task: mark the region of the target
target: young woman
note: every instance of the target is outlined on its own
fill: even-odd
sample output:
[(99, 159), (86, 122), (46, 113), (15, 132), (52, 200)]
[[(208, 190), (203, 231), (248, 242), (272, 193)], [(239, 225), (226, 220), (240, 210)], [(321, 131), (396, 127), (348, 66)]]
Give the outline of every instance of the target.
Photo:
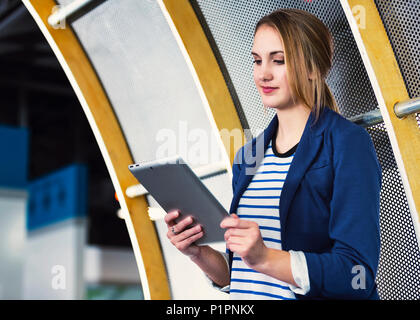
[(165, 218), (168, 228), (168, 237), (174, 245), (200, 267), (216, 286), (230, 292), (232, 299), (378, 299), (375, 281), (380, 249), (379, 208), (381, 181), (381, 169), (369, 134), (364, 129), (339, 116), (335, 101), (325, 81), (332, 64), (333, 48), (332, 38), (326, 26), (314, 16), (304, 11), (292, 9), (280, 9), (262, 18), (256, 25), (252, 53), (254, 60), (254, 81), (265, 107), (276, 109), (276, 115), (264, 132), (243, 146), (235, 156), (233, 167), (233, 198), (230, 210), (231, 215), (220, 224), (225, 230), (227, 253), (221, 253), (208, 246), (198, 246), (193, 243), (204, 234), (200, 226), (188, 229), (192, 221), (188, 216), (175, 225), (179, 212), (171, 211)]

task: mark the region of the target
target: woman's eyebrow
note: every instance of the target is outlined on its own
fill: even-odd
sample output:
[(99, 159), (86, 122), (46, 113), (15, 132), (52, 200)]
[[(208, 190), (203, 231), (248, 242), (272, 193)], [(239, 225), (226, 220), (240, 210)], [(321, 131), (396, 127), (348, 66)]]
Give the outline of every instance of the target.
[[(283, 51), (279, 50), (277, 51), (273, 51), (269, 53), (270, 56), (275, 54), (278, 53), (285, 53)], [(253, 52), (250, 53), (253, 55), (259, 56), (257, 53)]]

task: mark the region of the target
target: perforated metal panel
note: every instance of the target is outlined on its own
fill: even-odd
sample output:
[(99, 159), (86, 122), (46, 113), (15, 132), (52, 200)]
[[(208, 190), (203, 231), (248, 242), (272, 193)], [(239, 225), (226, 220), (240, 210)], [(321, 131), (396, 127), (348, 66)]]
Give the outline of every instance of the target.
[(377, 281), (380, 297), (383, 299), (420, 299), (420, 254), (415, 234), (414, 228), (407, 201), (400, 176), (384, 124), (380, 124), (368, 129), (373, 140), (382, 169), (381, 212), (380, 218), (381, 232), (381, 257), (377, 277)]
[[(386, 226), (382, 231), (384, 244), (382, 251), (383, 258), (377, 279), (383, 297), (390, 299), (420, 299), (420, 254), (416, 247), (416, 239), (409, 236), (413, 231), (412, 220), (407, 216), (408, 206), (406, 199), (401, 189), (393, 187), (395, 178), (399, 175), (391, 149), (378, 154), (382, 166), (387, 166), (387, 170), (383, 176), (384, 182), (383, 190), (381, 220), (382, 225)], [(410, 98), (420, 97), (420, 26), (419, 22), (420, 12), (420, 0), (397, 1), (376, 0), (375, 2), (383, 22), (395, 54), (409, 94)], [(417, 122), (420, 128), (420, 116), (416, 114)], [(377, 133), (374, 140), (379, 141), (382, 140)], [(389, 143), (384, 143), (382, 148), (388, 148)], [(386, 135), (381, 133), (382, 139), (386, 139)]]
[(420, 1), (414, 0), (403, 1), (375, 0), (375, 2), (382, 19), (389, 38), (395, 53), (409, 93), (411, 98), (420, 97), (420, 26), (419, 22), (420, 14)]
[[(332, 69), (327, 79), (329, 85), (335, 96), (341, 112), (346, 118), (375, 109), (378, 104), (348, 23), (338, 0), (308, 2), (303, 0), (277, 1), (221, 0), (190, 0), (194, 8), (202, 12), (198, 15), (203, 17), (203, 23), (209, 31), (209, 36), (217, 47), (216, 54), (220, 54), (223, 63), (220, 67), (225, 68), (234, 86), (239, 101), (240, 115), (244, 115), (254, 135), (267, 126), (275, 113), (271, 109), (266, 116), (259, 95), (253, 81), (251, 49), (255, 24), (262, 16), (278, 8), (296, 8), (305, 10), (318, 16), (329, 28), (334, 37), (335, 51)], [(381, 194), (381, 254), (377, 280), (379, 294), (382, 299), (420, 299), (420, 255), (412, 220), (400, 176), (384, 124), (380, 124), (368, 129), (374, 142), (383, 171), (383, 184)], [(399, 62), (410, 58), (411, 49), (402, 49), (405, 54), (399, 57)], [(410, 90), (414, 95), (414, 87), (419, 83), (418, 78), (406, 77), (415, 84)], [(408, 26), (408, 32), (419, 34), (417, 24), (415, 28)], [(395, 3), (411, 1), (391, 1)], [(404, 65), (411, 66), (408, 60)], [(407, 67), (412, 73), (414, 68)], [(401, 37), (397, 33), (395, 38)], [(417, 64), (420, 57), (416, 57)], [(402, 44), (407, 40), (402, 39)]]
[[(209, 150), (218, 151), (221, 146), (218, 142), (189, 69), (161, 9), (155, 0), (144, 1), (132, 0), (107, 0), (83, 15), (67, 21), (74, 30), (90, 60), (107, 94), (116, 116), (120, 124), (135, 162), (153, 160), (179, 153), (193, 168), (221, 160), (216, 157), (210, 159), (195, 157), (190, 151), (196, 143), (197, 135), (208, 137)], [(73, 0), (58, 0), (59, 4), (67, 5)]]
[[(392, 46), (397, 58), (410, 98), (420, 97), (420, 25), (419, 21), (420, 17), (420, 1), (415, 0), (401, 1), (374, 0), (380, 14)], [(417, 122), (420, 129), (420, 113), (416, 113)]]

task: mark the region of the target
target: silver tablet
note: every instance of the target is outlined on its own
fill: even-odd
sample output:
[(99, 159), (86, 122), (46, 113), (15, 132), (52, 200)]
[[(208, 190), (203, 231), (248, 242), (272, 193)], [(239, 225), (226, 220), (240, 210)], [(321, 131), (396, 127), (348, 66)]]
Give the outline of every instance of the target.
[(201, 245), (222, 241), (224, 241), (224, 229), (220, 228), (220, 222), (229, 215), (225, 209), (184, 161), (179, 155), (165, 159), (129, 165), (129, 170), (167, 213), (176, 209), (180, 209), (180, 215), (176, 221), (188, 216), (193, 216), (194, 221), (190, 228), (200, 223), (204, 232), (203, 236), (194, 243)]

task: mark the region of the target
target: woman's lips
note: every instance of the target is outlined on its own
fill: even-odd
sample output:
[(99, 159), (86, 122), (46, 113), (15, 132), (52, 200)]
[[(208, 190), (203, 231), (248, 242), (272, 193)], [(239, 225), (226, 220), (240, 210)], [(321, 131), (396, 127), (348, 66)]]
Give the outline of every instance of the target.
[(266, 93), (270, 93), (278, 88), (274, 87), (262, 87), (263, 92)]

